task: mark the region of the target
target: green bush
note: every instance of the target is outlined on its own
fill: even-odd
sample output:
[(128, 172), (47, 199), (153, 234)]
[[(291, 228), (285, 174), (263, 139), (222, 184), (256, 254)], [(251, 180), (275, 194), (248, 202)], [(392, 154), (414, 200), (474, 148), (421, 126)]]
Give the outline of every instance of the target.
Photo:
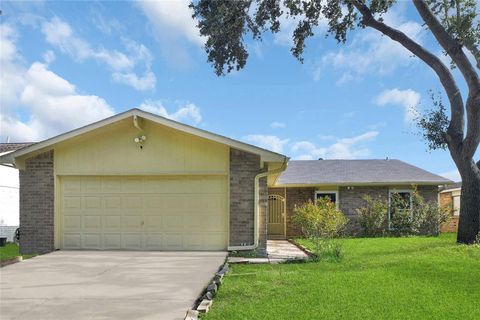
[(441, 207), (437, 204), (425, 202), (424, 198), (416, 190), (412, 193), (412, 208), (408, 210), (409, 206), (406, 200), (395, 194), (392, 194), (391, 201), (391, 212), (390, 227), (392, 234), (397, 236), (420, 235), (424, 235), (439, 236), (441, 224), (447, 221), (449, 217), (449, 211), (447, 207)]
[(340, 258), (342, 254), (342, 243), (339, 241), (332, 241), (339, 236), (347, 224), (348, 220), (344, 214), (336, 208), (336, 205), (327, 198), (322, 198), (317, 200), (315, 205), (311, 200), (300, 206), (295, 207), (294, 214), (292, 218), (293, 223), (300, 227), (304, 235), (311, 240), (315, 247), (314, 252), (317, 258), (320, 259), (329, 257)]
[(368, 237), (375, 237), (384, 235), (387, 227), (388, 205), (387, 201), (380, 199), (374, 199), (368, 195), (364, 195), (363, 199), (366, 201), (366, 205), (360, 208), (356, 209), (358, 217), (358, 221), (363, 230), (363, 234)]

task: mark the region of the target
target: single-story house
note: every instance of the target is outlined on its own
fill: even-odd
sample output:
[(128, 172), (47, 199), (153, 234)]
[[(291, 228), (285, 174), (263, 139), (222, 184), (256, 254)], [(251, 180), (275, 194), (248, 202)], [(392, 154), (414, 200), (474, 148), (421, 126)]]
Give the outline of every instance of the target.
[[(359, 226), (356, 222), (357, 214), (355, 210), (365, 205), (364, 195), (368, 195), (375, 199), (382, 199), (389, 202), (392, 194), (398, 194), (408, 201), (412, 206), (412, 192), (416, 189), (426, 201), (438, 203), (438, 194), (439, 186), (452, 183), (452, 181), (399, 160), (391, 159), (351, 160), (307, 160), (289, 161), (287, 168), (273, 184), (269, 184), (269, 209), (268, 224), (270, 237), (287, 238), (300, 235), (300, 230), (291, 222), (295, 206), (310, 201), (314, 202), (321, 197), (329, 197), (349, 219), (349, 232), (354, 234), (359, 231)], [(277, 219), (280, 223), (270, 223), (277, 209), (275, 204), (281, 202), (285, 203), (279, 207), (283, 210), (284, 219)]]
[(20, 248), (22, 253), (45, 253), (56, 249), (141, 250), (251, 250), (266, 251), (267, 238), (285, 238), (299, 233), (290, 222), (294, 205), (322, 195), (330, 196), (346, 214), (352, 216), (364, 193), (379, 194), (388, 197), (390, 192), (409, 193), (414, 183), (431, 201), (437, 201), (437, 187), (450, 181), (397, 160), (353, 161), (290, 161), (287, 156), (196, 128), (137, 109), (133, 109), (103, 120), (26, 147), (0, 157), (0, 163), (13, 165), (20, 170)]
[(456, 183), (441, 188), (439, 195), (439, 202), (441, 206), (446, 206), (450, 208), (452, 217), (442, 226), (442, 232), (456, 232), (458, 229), (459, 218), (460, 212), (460, 205), (461, 191), (462, 183), (457, 181)]
[[(19, 173), (17, 169), (11, 166), (0, 166), (0, 237), (6, 237), (8, 242), (14, 240), (15, 231), (19, 225)], [(0, 143), (0, 157), (23, 147), (27, 146), (32, 143)]]

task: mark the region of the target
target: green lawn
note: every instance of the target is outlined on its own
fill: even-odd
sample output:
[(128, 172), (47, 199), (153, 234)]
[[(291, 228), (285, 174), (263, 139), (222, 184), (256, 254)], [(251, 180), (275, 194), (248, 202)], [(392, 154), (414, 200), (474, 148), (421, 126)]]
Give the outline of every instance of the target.
[(404, 238), (346, 239), (344, 258), (339, 262), (325, 262), (298, 264), (266, 265), (232, 265), (232, 270), (226, 277), (215, 299), (211, 311), (201, 319), (263, 319), (410, 319), (480, 319), (480, 246), (462, 246), (455, 244), (455, 234), (446, 234), (436, 238), (426, 238), (422, 237)]
[[(20, 256), (19, 248), (17, 244), (13, 243), (7, 243), (5, 247), (0, 247), (0, 261), (11, 259), (15, 257)], [(23, 259), (27, 259), (32, 257), (36, 255), (23, 255)]]

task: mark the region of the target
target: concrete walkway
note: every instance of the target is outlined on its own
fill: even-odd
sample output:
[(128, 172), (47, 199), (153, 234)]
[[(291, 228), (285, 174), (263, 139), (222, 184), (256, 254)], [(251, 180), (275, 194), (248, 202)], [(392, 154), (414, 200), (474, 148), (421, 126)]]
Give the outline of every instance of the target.
[(184, 319), (185, 314), (226, 258), (226, 252), (143, 252), (99, 251), (59, 251), (0, 268), (0, 320), (13, 319), (156, 319)]
[(229, 257), (228, 260), (231, 263), (279, 263), (284, 262), (288, 260), (299, 259), (307, 259), (309, 256), (296, 246), (288, 241), (286, 240), (267, 240), (267, 258), (253, 258), (233, 257)]

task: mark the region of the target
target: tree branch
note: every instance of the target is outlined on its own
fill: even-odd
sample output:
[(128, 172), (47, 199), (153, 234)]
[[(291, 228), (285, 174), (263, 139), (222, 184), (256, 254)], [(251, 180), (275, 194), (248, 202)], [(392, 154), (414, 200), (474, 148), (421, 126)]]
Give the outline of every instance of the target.
[(471, 52), (475, 59), (477, 68), (480, 69), (480, 50), (473, 44), (468, 43), (464, 44), (465, 48)]
[(427, 5), (424, 0), (412, 0), (415, 6), (420, 15), (427, 25), (438, 42), (458, 67), (466, 81), (471, 93), (474, 94), (480, 93), (480, 81), (477, 73), (462, 49), (462, 45), (453, 38), (450, 35), (441, 24)]
[(349, 0), (361, 14), (363, 18), (362, 22), (367, 26), (371, 27), (379, 31), (393, 40), (399, 43), (423, 61), (436, 73), (446, 92), (451, 106), (451, 120), (447, 135), (447, 139), (449, 142), (449, 146), (453, 146), (457, 149), (461, 148), (464, 134), (464, 106), (462, 97), (459, 89), (451, 72), (442, 62), (439, 58), (414, 41), (402, 32), (387, 25), (375, 19), (370, 10), (361, 0)]

